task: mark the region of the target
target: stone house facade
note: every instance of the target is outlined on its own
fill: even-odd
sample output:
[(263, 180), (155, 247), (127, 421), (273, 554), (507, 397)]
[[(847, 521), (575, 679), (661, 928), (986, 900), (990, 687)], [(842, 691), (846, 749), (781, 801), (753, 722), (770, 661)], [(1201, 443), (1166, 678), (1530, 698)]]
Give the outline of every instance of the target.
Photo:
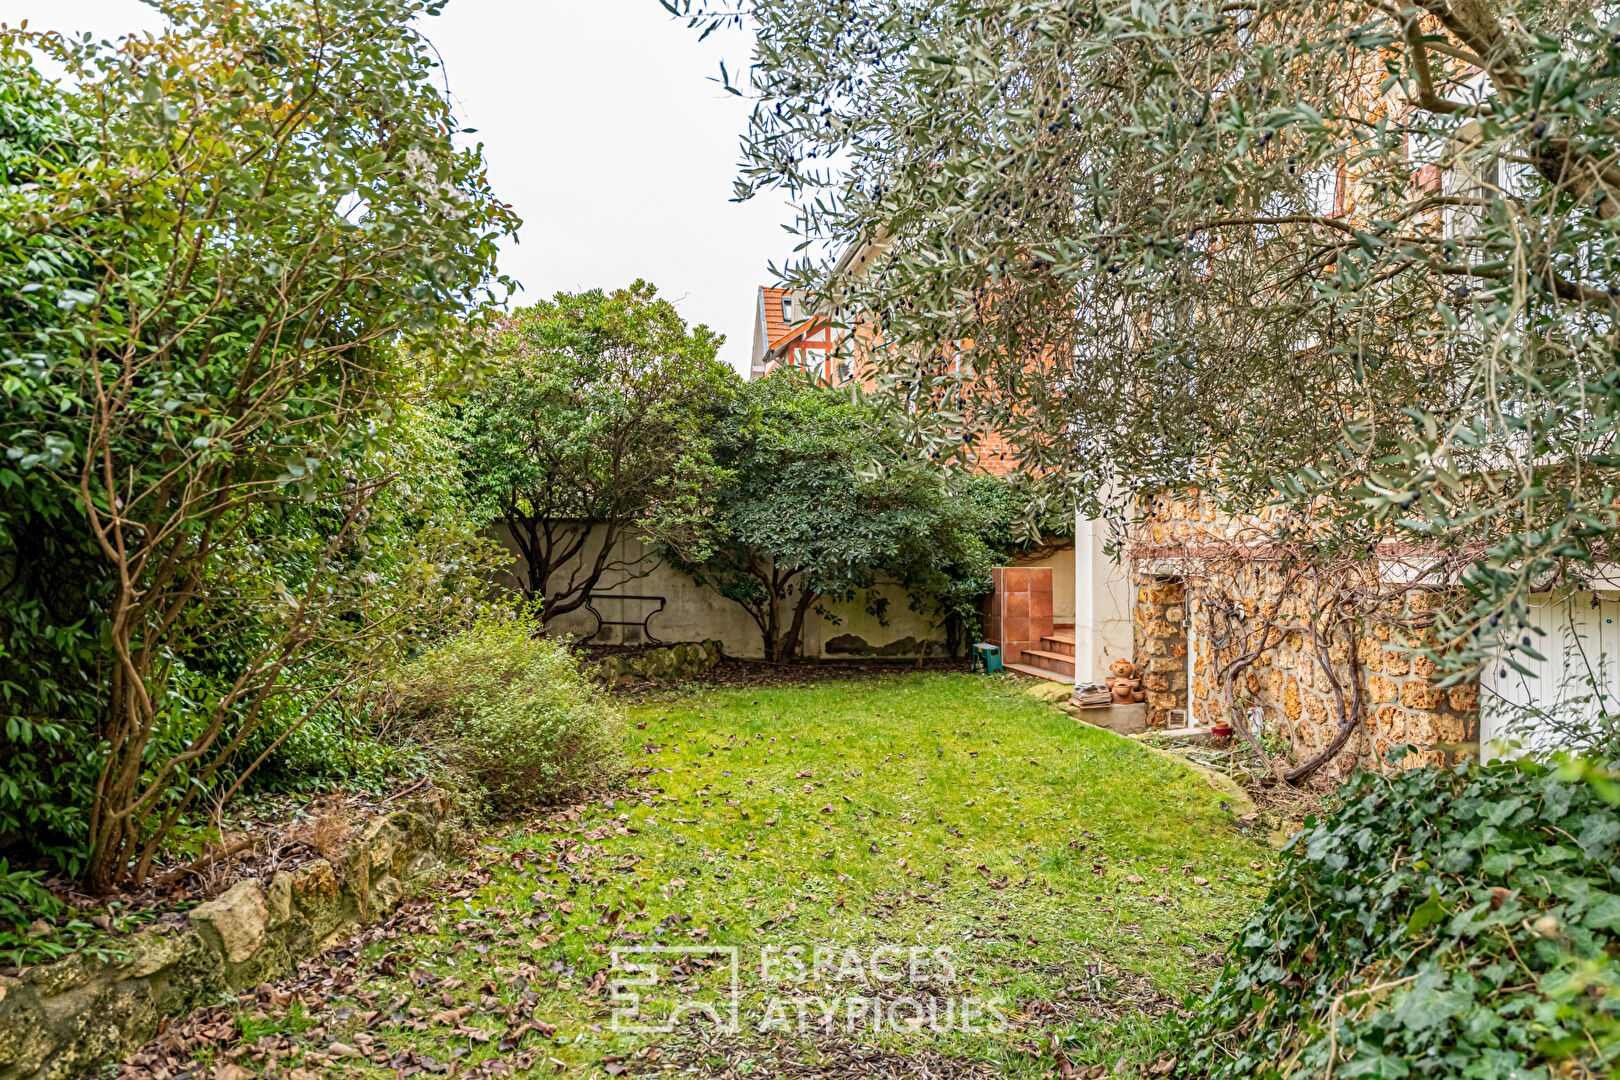
[(1480, 691), (1476, 679), (1449, 686), (1428, 652), (1434, 651), (1433, 613), (1449, 601), (1446, 591), (1430, 586), (1402, 587), (1401, 559), (1383, 558), (1326, 572), (1290, 573), (1287, 552), (1266, 543), (1276, 524), (1262, 515), (1240, 521), (1226, 519), (1195, 493), (1188, 498), (1158, 497), (1147, 503), (1127, 539), (1122, 569), (1133, 589), (1131, 612), (1134, 659), (1145, 683), (1149, 729), (1206, 728), (1235, 712), (1256, 732), (1283, 736), (1297, 762), (1309, 761), (1340, 743), (1324, 775), (1342, 775), (1356, 766), (1380, 765), (1393, 747), (1411, 746), (1402, 767), (1450, 762), (1480, 742)]

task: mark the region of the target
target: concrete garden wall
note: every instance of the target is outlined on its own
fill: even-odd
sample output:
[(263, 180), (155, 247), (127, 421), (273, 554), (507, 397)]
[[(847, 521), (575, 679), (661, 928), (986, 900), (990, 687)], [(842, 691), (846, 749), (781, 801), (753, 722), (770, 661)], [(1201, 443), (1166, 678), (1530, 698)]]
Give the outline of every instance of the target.
[[(667, 605), (649, 621), (649, 629), (660, 644), (719, 641), (726, 656), (758, 660), (763, 654), (761, 632), (743, 608), (660, 560), (650, 547), (634, 537), (621, 540), (609, 561), (614, 567), (603, 578), (596, 592), (664, 597)], [(945, 629), (912, 610), (904, 589), (887, 585), (875, 590), (888, 598), (886, 624), (868, 613), (862, 598), (854, 602), (830, 601), (824, 605), (838, 621), (830, 621), (813, 613), (806, 619), (802, 644), (804, 657), (835, 660), (869, 657), (895, 658), (945, 654)], [(638, 622), (657, 606), (653, 601), (617, 600), (603, 594), (592, 602), (605, 619)], [(558, 616), (550, 625), (553, 630), (584, 638), (598, 630), (594, 617), (583, 608)], [(608, 626), (591, 641), (600, 644), (635, 646), (648, 643), (639, 626)], [(581, 556), (553, 576), (554, 589), (581, 572), (581, 560), (596, 557), (602, 526), (595, 526)], [(505, 527), (495, 528), (495, 535), (517, 559), (505, 584), (515, 587), (527, 570)]]
[(102, 960), (85, 951), (0, 979), (0, 1080), (70, 1080), (131, 1052), (157, 1033), (161, 1018), (180, 1015), (225, 993), (289, 974), (300, 960), (317, 955), (354, 928), (381, 920), (404, 899), (405, 883), (450, 850), (449, 795), (432, 792), (409, 803), (405, 809), (370, 820), (339, 857), (309, 861), (292, 872), (277, 872), (267, 885), (255, 880), (242, 880), (217, 898), (190, 910), (185, 928), (159, 927), (106, 943), (117, 952)]

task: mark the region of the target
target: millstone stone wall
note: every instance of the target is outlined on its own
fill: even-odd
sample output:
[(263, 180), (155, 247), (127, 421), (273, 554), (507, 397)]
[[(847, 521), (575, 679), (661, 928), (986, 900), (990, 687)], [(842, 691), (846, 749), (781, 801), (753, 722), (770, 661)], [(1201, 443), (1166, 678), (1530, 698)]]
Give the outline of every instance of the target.
[(308, 861), (295, 872), (279, 872), (267, 883), (243, 880), (216, 899), (191, 910), (186, 928), (158, 927), (108, 944), (119, 952), (103, 960), (84, 952), (28, 969), (16, 978), (0, 977), (0, 1080), (70, 1080), (126, 1055), (156, 1034), (161, 1018), (183, 1014), (223, 993), (278, 978), (355, 928), (382, 919), (404, 899), (405, 882), (449, 852), (449, 795), (435, 790), (397, 812), (372, 819), (339, 858)]
[[(1229, 515), (1198, 491), (1181, 494), (1161, 493), (1142, 500), (1143, 518), (1133, 526), (1128, 548), (1137, 592), (1134, 613), (1136, 663), (1143, 668), (1151, 724), (1159, 727), (1171, 709), (1186, 707), (1192, 724), (1207, 728), (1227, 711), (1220, 673), (1261, 643), (1254, 639), (1227, 640), (1228, 633), (1257, 633), (1260, 622), (1271, 626), (1259, 658), (1237, 676), (1236, 703), (1246, 717), (1256, 708), (1265, 729), (1285, 734), (1298, 761), (1308, 760), (1329, 746), (1340, 728), (1334, 681), (1348, 692), (1352, 668), (1364, 696), (1363, 720), (1325, 775), (1342, 775), (1358, 765), (1380, 767), (1389, 749), (1403, 745), (1416, 748), (1401, 763), (1406, 767), (1450, 762), (1480, 738), (1478, 683), (1442, 688), (1433, 661), (1414, 653), (1436, 645), (1432, 630), (1409, 629), (1449, 600), (1440, 592), (1389, 585), (1412, 578), (1386, 577), (1375, 559), (1362, 568), (1376, 612), (1363, 619), (1356, 640), (1338, 640), (1322, 657), (1297, 627), (1320, 618), (1309, 599), (1332, 596), (1305, 576), (1280, 576), (1281, 560), (1303, 527), (1269, 506), (1248, 515)], [(1248, 630), (1235, 630), (1218, 613), (1240, 610), (1247, 615)]]
[[(1374, 624), (1356, 641), (1358, 678), (1365, 698), (1365, 722), (1325, 774), (1342, 776), (1357, 765), (1380, 767), (1390, 749), (1403, 744), (1415, 748), (1400, 763), (1407, 768), (1428, 764), (1444, 765), (1456, 759), (1459, 747), (1479, 741), (1479, 703), (1477, 682), (1441, 688), (1433, 659), (1414, 654), (1413, 649), (1434, 645), (1432, 631)], [(1313, 646), (1299, 632), (1272, 629), (1270, 646), (1240, 678), (1241, 687), (1263, 711), (1263, 722), (1269, 729), (1286, 731), (1299, 759), (1305, 761), (1327, 747), (1339, 729), (1334, 692)], [(1218, 679), (1221, 667), (1233, 658), (1232, 651), (1216, 652), (1209, 637), (1196, 631), (1202, 601), (1195, 587), (1188, 597), (1194, 620), (1189, 710), (1200, 726), (1209, 726), (1226, 708)], [(1327, 655), (1339, 684), (1348, 690), (1350, 646), (1342, 641), (1329, 647)], [(1407, 598), (1407, 610), (1421, 612), (1428, 604), (1442, 602), (1432, 594), (1414, 591)], [(1285, 598), (1279, 603), (1279, 618), (1289, 619), (1294, 601)]]
[(1185, 586), (1176, 578), (1139, 574), (1136, 578), (1136, 599), (1133, 622), (1135, 658), (1146, 694), (1147, 720), (1149, 728), (1171, 727), (1171, 711), (1181, 710), (1184, 719), (1188, 703), (1188, 651)]

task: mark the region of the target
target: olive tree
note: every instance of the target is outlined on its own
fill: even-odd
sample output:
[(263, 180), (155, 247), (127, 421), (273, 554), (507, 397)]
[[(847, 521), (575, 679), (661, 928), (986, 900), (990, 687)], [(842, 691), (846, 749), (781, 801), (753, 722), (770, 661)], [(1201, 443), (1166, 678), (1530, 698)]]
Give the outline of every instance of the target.
[(1620, 245), (1620, 12), (1591, 0), (845, 0), (665, 0), (698, 26), (747, 21), (759, 32), (753, 66), (737, 91), (755, 97), (738, 194), (783, 189), (799, 206), (797, 226), (810, 253), (867, 245), (868, 257), (839, 263), (808, 257), (782, 272), (860, 325), (873, 371), (910, 406), (912, 445), (948, 460), (975, 432), (994, 428), (1014, 442), (1025, 473), (1079, 493), (1094, 513), (1151, 489), (1201, 488), (1233, 512), (1287, 506), (1328, 559), (1395, 541), (1467, 558), (1455, 579), (1468, 601), (1437, 619), (1449, 661), (1466, 668), (1522, 616), (1526, 593), (1610, 559), (1616, 514)]

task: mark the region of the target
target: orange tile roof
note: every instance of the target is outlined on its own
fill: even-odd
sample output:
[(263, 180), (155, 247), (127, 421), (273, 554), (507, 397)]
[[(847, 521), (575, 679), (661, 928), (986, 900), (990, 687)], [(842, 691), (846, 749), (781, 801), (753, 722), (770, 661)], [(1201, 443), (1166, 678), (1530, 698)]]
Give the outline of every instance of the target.
[(765, 324), (765, 338), (769, 348), (774, 348), (790, 328), (789, 324), (782, 316), (782, 300), (791, 295), (787, 289), (765, 286), (762, 290)]

